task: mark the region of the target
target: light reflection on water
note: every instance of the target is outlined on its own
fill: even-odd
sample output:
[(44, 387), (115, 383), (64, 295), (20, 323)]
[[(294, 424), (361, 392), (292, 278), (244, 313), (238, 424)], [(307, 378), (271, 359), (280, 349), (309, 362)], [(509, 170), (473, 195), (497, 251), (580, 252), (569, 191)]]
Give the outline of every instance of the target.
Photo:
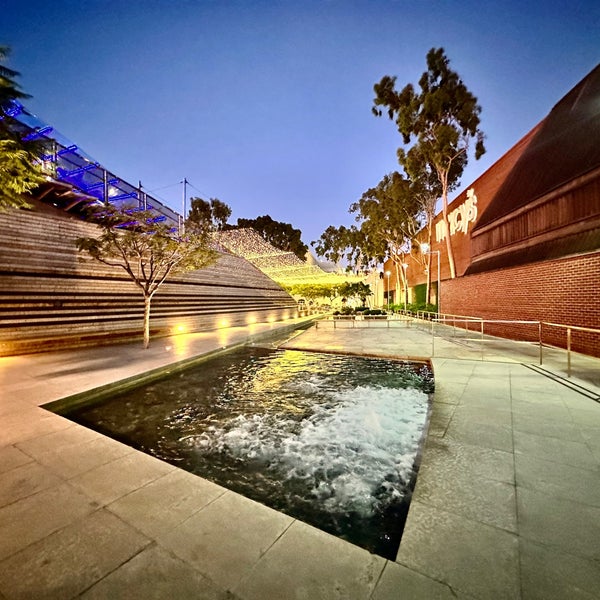
[(222, 485), (346, 539), (389, 558), (394, 558), (410, 491), (413, 468), (427, 414), (431, 375), (425, 368), (384, 360), (261, 348), (242, 348), (160, 381), (145, 386), (68, 415), (72, 419)]

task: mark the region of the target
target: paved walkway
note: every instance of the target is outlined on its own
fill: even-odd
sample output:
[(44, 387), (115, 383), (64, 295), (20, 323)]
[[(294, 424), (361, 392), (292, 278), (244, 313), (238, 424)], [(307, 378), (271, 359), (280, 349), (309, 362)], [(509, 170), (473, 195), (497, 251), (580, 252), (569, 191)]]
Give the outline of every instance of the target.
[[(464, 356), (465, 345), (448, 338), (434, 340), (436, 389), (427, 441), (405, 532), (396, 561), (388, 561), (291, 518), (39, 408), (43, 404), (233, 345), (278, 328), (271, 324), (156, 340), (148, 351), (126, 345), (0, 359), (0, 599), (27, 598), (180, 598), (260, 600), (315, 599), (587, 599), (598, 598), (600, 571), (600, 405), (593, 398), (600, 390), (591, 383), (600, 371), (600, 361), (587, 361), (577, 382), (589, 390), (587, 396), (521, 364), (523, 347), (505, 343), (491, 356)], [(429, 333), (415, 328), (330, 329), (313, 327), (287, 343), (291, 347), (385, 355), (426, 357), (432, 353)]]

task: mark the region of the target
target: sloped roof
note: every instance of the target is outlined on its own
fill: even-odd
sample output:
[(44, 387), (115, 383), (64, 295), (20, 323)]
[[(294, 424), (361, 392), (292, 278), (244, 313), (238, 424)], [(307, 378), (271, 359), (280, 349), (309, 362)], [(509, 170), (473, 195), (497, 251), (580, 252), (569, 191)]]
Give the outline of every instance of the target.
[(556, 105), (542, 123), (538, 131), (509, 174), (474, 227), (473, 232), (511, 213), (570, 181), (600, 166), (600, 65), (598, 65)]

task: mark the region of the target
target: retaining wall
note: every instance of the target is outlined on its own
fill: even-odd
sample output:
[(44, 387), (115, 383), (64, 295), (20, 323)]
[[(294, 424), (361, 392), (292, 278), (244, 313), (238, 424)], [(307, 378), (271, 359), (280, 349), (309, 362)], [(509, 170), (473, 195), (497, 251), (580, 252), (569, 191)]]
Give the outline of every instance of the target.
[[(10, 211), (1, 215), (0, 244), (0, 355), (4, 356), (52, 349), (141, 339), (143, 320), (143, 295), (122, 269), (109, 267), (79, 254), (74, 243), (77, 237), (94, 235), (98, 230), (94, 225), (36, 202), (31, 210)], [(201, 270), (170, 278), (161, 286), (153, 298), (150, 328), (153, 337), (182, 332), (210, 330), (225, 326), (245, 325), (252, 322), (276, 321), (296, 316), (296, 302), (282, 288), (243, 258), (221, 253), (215, 265)]]

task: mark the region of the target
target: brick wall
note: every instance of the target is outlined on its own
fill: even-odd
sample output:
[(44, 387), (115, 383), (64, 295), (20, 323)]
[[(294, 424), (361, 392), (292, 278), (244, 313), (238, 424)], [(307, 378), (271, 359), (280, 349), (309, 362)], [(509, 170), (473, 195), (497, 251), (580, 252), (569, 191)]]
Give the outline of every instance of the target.
[[(481, 317), (489, 319), (532, 320), (600, 329), (600, 252), (541, 262), (442, 281), (441, 309), (444, 313)], [(537, 340), (537, 328), (530, 326), (486, 326), (486, 333), (517, 339)], [(580, 332), (572, 332), (572, 350), (600, 357), (600, 335)], [(543, 343), (566, 347), (566, 331), (543, 325)]]

